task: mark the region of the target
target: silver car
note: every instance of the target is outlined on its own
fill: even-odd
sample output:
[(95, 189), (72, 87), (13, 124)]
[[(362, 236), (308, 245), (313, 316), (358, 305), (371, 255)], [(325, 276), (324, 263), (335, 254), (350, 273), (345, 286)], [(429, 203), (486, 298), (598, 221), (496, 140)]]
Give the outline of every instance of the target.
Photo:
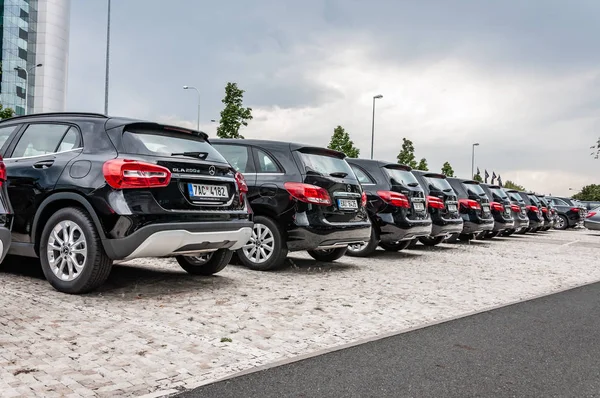
[(584, 220), (584, 225), (587, 229), (594, 230), (600, 230), (600, 207), (598, 207), (588, 212), (586, 217)]

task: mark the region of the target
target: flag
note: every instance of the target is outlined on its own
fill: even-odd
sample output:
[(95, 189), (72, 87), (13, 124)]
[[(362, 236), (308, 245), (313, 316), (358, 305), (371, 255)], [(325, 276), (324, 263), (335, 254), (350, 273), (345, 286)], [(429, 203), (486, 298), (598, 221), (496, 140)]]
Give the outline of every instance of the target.
[(494, 184), (495, 179), (497, 178), (495, 174), (495, 172), (493, 172), (492, 175), (491, 184)]
[(502, 176), (498, 175), (498, 184), (501, 188), (503, 186), (502, 182), (501, 177)]
[(489, 172), (488, 174), (487, 170), (484, 170), (485, 176), (485, 182), (487, 185), (487, 181), (489, 177)]
[(480, 175), (480, 171), (478, 167), (477, 168), (477, 175)]

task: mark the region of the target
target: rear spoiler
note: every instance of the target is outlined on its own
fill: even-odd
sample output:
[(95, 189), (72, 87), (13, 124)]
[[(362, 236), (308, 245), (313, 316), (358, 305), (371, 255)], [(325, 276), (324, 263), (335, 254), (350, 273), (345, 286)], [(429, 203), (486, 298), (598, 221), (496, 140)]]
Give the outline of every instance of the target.
[(344, 159), (346, 156), (344, 153), (326, 148), (318, 147), (301, 147), (295, 150), (302, 153), (311, 154), (322, 155), (326, 156), (335, 157), (340, 159)]
[(439, 173), (427, 172), (425, 172), (421, 174), (423, 177), (430, 178), (436, 178), (445, 179), (448, 177), (443, 174)]
[(208, 135), (201, 131), (189, 129), (177, 126), (173, 126), (150, 122), (136, 122), (123, 125), (122, 128), (124, 131), (127, 130), (144, 129), (164, 131), (167, 135), (169, 132), (187, 134), (195, 136), (200, 138), (208, 142)]
[(383, 167), (389, 169), (403, 170), (406, 171), (412, 171), (412, 168), (409, 166), (401, 164), (395, 163), (389, 163), (382, 166)]

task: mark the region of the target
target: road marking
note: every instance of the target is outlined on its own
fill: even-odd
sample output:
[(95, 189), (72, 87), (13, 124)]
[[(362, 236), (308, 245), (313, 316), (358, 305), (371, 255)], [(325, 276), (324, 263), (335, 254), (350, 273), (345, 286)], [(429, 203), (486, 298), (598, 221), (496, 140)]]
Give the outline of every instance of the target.
[(569, 242), (565, 244), (561, 245), (562, 247), (569, 246), (578, 242), (581, 242), (578, 240), (574, 240), (576, 241)]

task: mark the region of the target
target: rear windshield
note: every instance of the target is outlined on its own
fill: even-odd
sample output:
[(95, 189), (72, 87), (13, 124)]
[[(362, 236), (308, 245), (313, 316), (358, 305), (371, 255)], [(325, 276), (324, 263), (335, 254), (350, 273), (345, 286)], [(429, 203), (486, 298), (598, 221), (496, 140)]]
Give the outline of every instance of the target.
[(543, 205), (543, 206), (547, 207), (548, 205), (548, 201), (546, 201), (546, 199), (542, 197), (538, 197), (538, 199)]
[(438, 190), (446, 192), (450, 192), (452, 189), (451, 185), (449, 183), (446, 179), (442, 178), (429, 177), (425, 177), (426, 182), (430, 185), (434, 187)]
[(469, 183), (462, 183), (470, 194), (479, 195), (477, 196), (485, 195), (485, 191), (483, 189), (479, 184)]
[(531, 202), (535, 204), (535, 205), (539, 205), (540, 203), (540, 202), (539, 198), (534, 195), (528, 195), (529, 198)]
[(491, 191), (496, 195), (503, 199), (509, 198), (508, 197), (506, 193), (505, 193), (503, 189), (499, 188), (490, 188)]
[(524, 203), (523, 198), (516, 192), (508, 192), (508, 194), (511, 200), (514, 200), (520, 203)]
[(317, 154), (298, 152), (305, 168), (305, 173), (314, 172), (324, 175), (329, 175), (333, 173), (346, 173), (347, 177), (353, 178), (355, 175), (348, 163), (343, 159), (331, 156), (321, 154)]
[(387, 174), (392, 180), (392, 185), (416, 186), (420, 186), (415, 176), (409, 171), (398, 169), (383, 168)]
[(201, 138), (190, 134), (169, 132), (164, 132), (160, 130), (137, 130), (126, 130), (123, 134), (123, 146), (126, 153), (150, 156), (172, 156), (173, 153), (192, 152), (200, 152), (207, 153), (205, 160), (228, 163), (219, 152), (207, 142)]

